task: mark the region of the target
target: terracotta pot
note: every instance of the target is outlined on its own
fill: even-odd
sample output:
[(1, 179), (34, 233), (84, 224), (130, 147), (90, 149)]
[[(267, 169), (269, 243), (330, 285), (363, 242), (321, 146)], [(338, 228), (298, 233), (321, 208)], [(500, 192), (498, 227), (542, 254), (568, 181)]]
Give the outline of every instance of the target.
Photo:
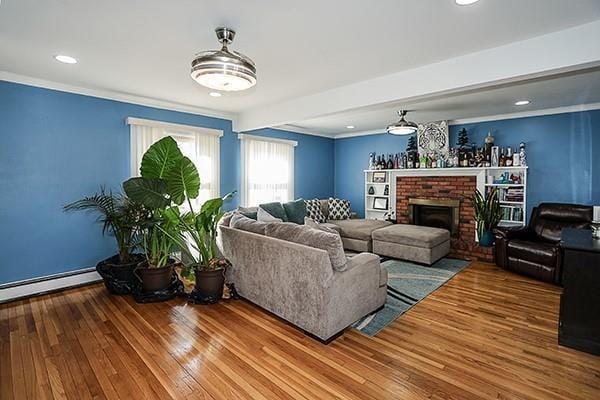
[(169, 264), (163, 267), (157, 268), (151, 268), (147, 266), (147, 262), (140, 263), (135, 270), (136, 275), (142, 283), (142, 288), (144, 292), (156, 292), (168, 288), (172, 280), (173, 269), (175, 264), (175, 260), (169, 260)]
[(196, 270), (195, 274), (196, 280), (196, 284), (195, 288), (197, 293), (197, 296), (207, 303), (216, 303), (221, 299), (223, 292), (223, 288), (225, 280), (225, 271), (223, 268), (218, 270), (210, 270), (206, 271), (202, 270)]

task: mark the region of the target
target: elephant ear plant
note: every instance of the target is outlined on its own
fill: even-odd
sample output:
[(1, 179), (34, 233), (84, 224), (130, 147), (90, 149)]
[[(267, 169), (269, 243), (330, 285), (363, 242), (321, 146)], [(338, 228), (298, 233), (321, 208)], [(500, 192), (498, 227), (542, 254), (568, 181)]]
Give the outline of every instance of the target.
[[(175, 247), (180, 250), (191, 260), (191, 266), (198, 271), (209, 269), (211, 265), (216, 265), (217, 251), (216, 246), (217, 222), (222, 215), (221, 208), (226, 197), (208, 200), (202, 206), (199, 212), (194, 212), (193, 201), (198, 197), (200, 189), (200, 180), (198, 172), (193, 162), (182, 154), (173, 138), (165, 137), (151, 146), (143, 157), (141, 167), (141, 177), (132, 178), (124, 183), (124, 189), (128, 196), (152, 210), (154, 216), (152, 226), (147, 229), (144, 242), (150, 266), (161, 266)], [(185, 204), (189, 210), (182, 214), (178, 207)], [(156, 240), (156, 246), (152, 246), (152, 240)], [(197, 272), (196, 277), (197, 283), (199, 278)]]
[(497, 227), (501, 219), (498, 188), (495, 187), (487, 192), (485, 196), (478, 190), (475, 191), (471, 199), (474, 209), (477, 226), (477, 232), (480, 246), (490, 247), (493, 243), (493, 235), (492, 230)]

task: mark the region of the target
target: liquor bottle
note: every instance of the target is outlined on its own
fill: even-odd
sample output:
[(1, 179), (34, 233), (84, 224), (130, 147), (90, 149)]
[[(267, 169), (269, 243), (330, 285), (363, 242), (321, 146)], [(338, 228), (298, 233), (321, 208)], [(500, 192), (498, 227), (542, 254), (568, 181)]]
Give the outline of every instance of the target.
[(381, 160), (380, 156), (377, 156), (377, 160), (375, 165), (375, 169), (377, 170), (381, 169)]
[(494, 142), (495, 140), (491, 133), (491, 131), (489, 131), (487, 136), (485, 139), (485, 146), (484, 144), (485, 150), (484, 154), (485, 156), (485, 161), (489, 162), (491, 165), (492, 147), (494, 146)]
[(407, 169), (413, 169), (414, 167), (414, 162), (413, 153), (411, 152), (410, 151), (407, 155)]
[(504, 167), (505, 165), (506, 158), (505, 155), (505, 151), (503, 147), (501, 147), (500, 150), (499, 166)]
[(400, 168), (403, 169), (409, 168), (408, 167), (407, 163), (408, 165), (407, 157), (406, 153), (402, 152), (401, 155), (401, 164)]
[(399, 169), (399, 159), (398, 154), (397, 152), (394, 156), (394, 169)]
[(371, 170), (375, 169), (375, 153), (371, 152), (373, 153), (369, 153), (369, 170)]
[(386, 168), (387, 169), (394, 169), (394, 167), (392, 159), (392, 155), (390, 154), (389, 154), (387, 163)]
[(509, 167), (513, 165), (513, 160), (512, 149), (511, 147), (507, 147), (507, 152), (505, 160), (505, 166)]
[(517, 167), (520, 166), (520, 156), (518, 151), (516, 149), (513, 153), (513, 166)]

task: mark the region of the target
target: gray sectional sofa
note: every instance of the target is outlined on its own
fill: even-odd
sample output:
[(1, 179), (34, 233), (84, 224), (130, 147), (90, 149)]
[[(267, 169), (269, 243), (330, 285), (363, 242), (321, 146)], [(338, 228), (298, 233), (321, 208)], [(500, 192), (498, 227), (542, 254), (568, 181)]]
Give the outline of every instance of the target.
[(369, 253), (362, 253), (346, 260), (339, 235), (302, 225), (280, 222), (267, 223), (241, 218), (235, 221), (224, 219), (219, 228), (219, 249), (233, 264), (228, 270), (228, 280), (235, 283), (236, 288), (241, 296), (286, 320), (326, 343), (354, 322), (382, 307), (386, 300), (387, 271), (381, 266), (379, 257)]

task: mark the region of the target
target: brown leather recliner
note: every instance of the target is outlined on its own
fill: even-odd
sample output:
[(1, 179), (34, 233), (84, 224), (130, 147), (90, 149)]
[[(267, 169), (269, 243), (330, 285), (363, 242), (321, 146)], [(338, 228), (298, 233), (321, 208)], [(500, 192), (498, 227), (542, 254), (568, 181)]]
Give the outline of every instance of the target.
[(543, 281), (560, 285), (562, 278), (562, 257), (560, 244), (562, 228), (571, 228), (589, 229), (593, 216), (593, 207), (584, 205), (553, 203), (542, 203), (533, 209), (529, 225), (520, 229), (508, 228), (495, 228), (495, 249), (496, 263), (499, 267)]

